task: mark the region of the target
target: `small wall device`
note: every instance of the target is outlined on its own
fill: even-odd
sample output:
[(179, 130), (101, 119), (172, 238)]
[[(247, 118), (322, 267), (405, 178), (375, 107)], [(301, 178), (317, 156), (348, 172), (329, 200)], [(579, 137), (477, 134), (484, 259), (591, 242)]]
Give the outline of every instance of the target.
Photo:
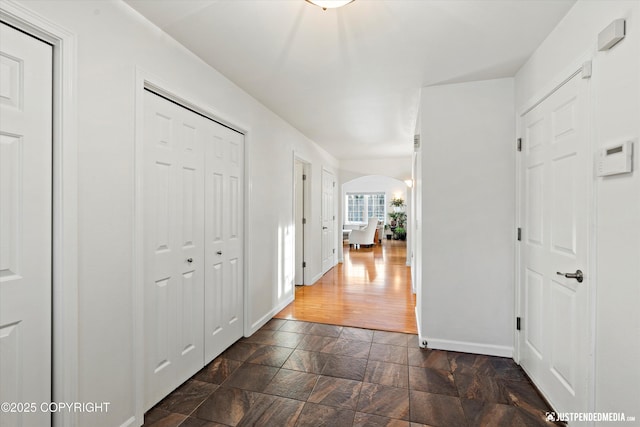
[(601, 177), (632, 172), (632, 157), (633, 141), (627, 141), (622, 143), (616, 144), (602, 149), (599, 153), (597, 161), (597, 176)]

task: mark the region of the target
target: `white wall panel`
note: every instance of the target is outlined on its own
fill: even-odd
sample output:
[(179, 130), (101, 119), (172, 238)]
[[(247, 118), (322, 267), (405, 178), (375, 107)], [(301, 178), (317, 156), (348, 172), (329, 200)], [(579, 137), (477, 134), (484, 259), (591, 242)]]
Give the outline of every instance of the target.
[(452, 349), (453, 342), (456, 350), (510, 356), (513, 348), (514, 306), (514, 274), (515, 206), (514, 169), (515, 135), (513, 97), (513, 79), (507, 79), (427, 87), (422, 90), (421, 126), (422, 154), (422, 227), (420, 231), (422, 242), (422, 283), (417, 298), (421, 300), (420, 329), (428, 341), (430, 347)]

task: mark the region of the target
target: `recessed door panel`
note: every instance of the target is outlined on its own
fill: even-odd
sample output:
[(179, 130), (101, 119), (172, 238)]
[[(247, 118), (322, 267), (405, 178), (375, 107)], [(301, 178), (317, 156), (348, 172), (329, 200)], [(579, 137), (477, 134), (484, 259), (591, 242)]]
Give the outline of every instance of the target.
[(554, 327), (552, 330), (552, 347), (550, 364), (551, 370), (558, 383), (562, 385), (570, 395), (575, 395), (576, 376), (575, 352), (579, 350), (576, 347), (576, 337), (574, 331), (579, 327), (575, 323), (576, 319), (575, 294), (575, 290), (564, 285), (553, 279), (551, 286), (551, 309)]
[(527, 303), (526, 308), (525, 317), (528, 323), (525, 329), (526, 343), (538, 359), (543, 359), (543, 332), (542, 328), (543, 308), (543, 294), (544, 290), (543, 283), (543, 278), (541, 274), (527, 269), (526, 275), (525, 290)]
[(525, 232), (527, 243), (540, 246), (543, 244), (544, 208), (544, 199), (543, 195), (544, 187), (544, 165), (537, 165), (527, 169), (526, 183), (527, 187), (526, 221)]

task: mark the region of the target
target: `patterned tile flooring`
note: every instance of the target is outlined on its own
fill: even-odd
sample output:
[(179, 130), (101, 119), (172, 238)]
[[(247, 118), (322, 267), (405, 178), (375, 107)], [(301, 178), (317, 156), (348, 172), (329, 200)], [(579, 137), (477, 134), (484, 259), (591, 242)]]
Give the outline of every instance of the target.
[(508, 427), (553, 425), (545, 421), (545, 413), (549, 408), (520, 368), (511, 359), (444, 351), (420, 349), (415, 335), (278, 319), (274, 319), (250, 337), (241, 339), (148, 412), (143, 426), (168, 427), (264, 426), (269, 427), (294, 426), (377, 426), (410, 427), (503, 426)]

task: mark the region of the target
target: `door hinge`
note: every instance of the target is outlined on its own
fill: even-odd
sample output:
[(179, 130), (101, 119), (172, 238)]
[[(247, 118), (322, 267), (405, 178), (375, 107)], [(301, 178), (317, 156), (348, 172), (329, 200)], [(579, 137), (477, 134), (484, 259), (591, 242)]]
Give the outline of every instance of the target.
[(306, 224), (306, 218), (303, 218), (302, 220), (302, 224)]
[(335, 214), (332, 219), (335, 220), (336, 219)]
[(335, 181), (334, 183), (333, 181), (332, 186), (335, 187), (336, 185)]
[(522, 230), (521, 228), (517, 228), (517, 240), (520, 241), (521, 241), (522, 237)]
[(335, 249), (336, 248), (332, 249), (332, 253), (336, 254), (335, 253)]
[(521, 319), (522, 318), (518, 317), (516, 319), (516, 330), (520, 331), (521, 329)]
[(307, 178), (307, 175), (305, 174), (302, 175), (302, 179), (304, 182)]
[(522, 138), (518, 138), (517, 141), (517, 151), (521, 152), (522, 150)]
[(306, 268), (306, 262), (303, 261), (302, 266), (304, 268)]

